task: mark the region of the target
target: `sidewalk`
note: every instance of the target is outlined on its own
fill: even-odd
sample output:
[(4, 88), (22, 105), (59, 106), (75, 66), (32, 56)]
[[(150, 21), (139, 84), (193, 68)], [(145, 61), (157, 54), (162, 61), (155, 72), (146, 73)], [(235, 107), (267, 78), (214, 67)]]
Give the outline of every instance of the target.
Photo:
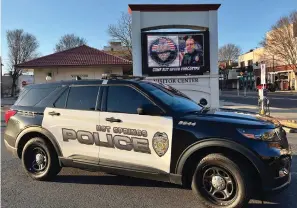
[[(248, 96), (252, 96), (258, 98), (259, 93), (256, 91), (247, 91), (245, 94), (242, 90), (238, 92), (237, 90), (232, 90), (234, 91), (220, 91), (219, 95), (222, 96), (244, 96), (244, 95)], [(278, 97), (288, 96), (292, 96), (293, 98), (297, 96), (297, 91), (278, 91), (274, 92), (268, 92), (267, 95), (268, 97), (272, 96), (273, 98)]]
[[(270, 107), (270, 112), (271, 116), (280, 118), (285, 119), (297, 120), (297, 108), (290, 108), (288, 109), (284, 108), (280, 108)], [(241, 110), (254, 112), (258, 112), (258, 107), (255, 105), (251, 105), (235, 103), (232, 102), (220, 101), (220, 106), (225, 108), (229, 108)]]
[[(270, 116), (275, 118), (279, 120), (282, 124), (283, 125), (294, 130), (292, 130), (293, 132), (297, 131), (297, 108), (289, 108), (291, 109), (280, 108), (270, 107)], [(236, 103), (223, 101), (220, 101), (220, 104), (221, 108), (235, 109), (237, 110), (248, 111), (256, 113), (258, 113), (258, 107), (255, 105), (249, 105)]]
[[(297, 93), (297, 90), (289, 90), (285, 91), (277, 90), (274, 92), (269, 92), (271, 91), (267, 92), (272, 94), (275, 93), (293, 93), (291, 94)], [(226, 90), (221, 90), (221, 92), (228, 92), (226, 93), (231, 92), (237, 92), (237, 89), (224, 89)], [(250, 93), (254, 93), (258, 94), (258, 91), (256, 90), (248, 90), (245, 92)], [(242, 89), (239, 91), (243, 93), (245, 91)]]

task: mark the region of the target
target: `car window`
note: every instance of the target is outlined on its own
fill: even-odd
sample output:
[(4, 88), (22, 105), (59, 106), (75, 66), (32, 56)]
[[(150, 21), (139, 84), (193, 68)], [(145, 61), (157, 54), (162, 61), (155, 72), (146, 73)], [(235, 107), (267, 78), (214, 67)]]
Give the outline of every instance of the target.
[(174, 88), (169, 85), (168, 85), (161, 83), (156, 82), (149, 80), (143, 80), (142, 82), (146, 83), (150, 83), (150, 84), (158, 87), (170, 92), (171, 93), (177, 96), (178, 96), (190, 99), (191, 101), (192, 99), (185, 94), (175, 88)]
[(69, 89), (65, 90), (64, 91), (59, 97), (54, 104), (54, 107), (57, 108), (64, 108), (66, 103), (67, 93), (68, 95), (68, 90)]
[(137, 108), (138, 108), (144, 105), (148, 105), (153, 104), (146, 97), (136, 90), (131, 87), (127, 86), (110, 86), (108, 87), (107, 100), (107, 112), (115, 112), (133, 114), (137, 114)]
[(95, 110), (96, 106), (96, 102), (99, 88), (99, 86), (80, 86), (78, 87), (71, 87), (69, 93), (67, 101), (66, 109), (84, 110)]
[(141, 85), (140, 86), (144, 88), (146, 92), (150, 93), (152, 95), (157, 98), (162, 102), (173, 110), (179, 112), (200, 111), (203, 107), (196, 103), (192, 100), (184, 96), (180, 93), (174, 93), (158, 85), (148, 82), (143, 82), (139, 84)]
[(17, 105), (22, 106), (34, 106), (49, 95), (50, 95), (51, 91), (52, 92), (57, 88), (55, 87), (48, 87), (44, 88), (36, 88), (28, 89), (28, 91), (21, 93), (23, 94), (19, 97), (19, 101), (17, 101)]

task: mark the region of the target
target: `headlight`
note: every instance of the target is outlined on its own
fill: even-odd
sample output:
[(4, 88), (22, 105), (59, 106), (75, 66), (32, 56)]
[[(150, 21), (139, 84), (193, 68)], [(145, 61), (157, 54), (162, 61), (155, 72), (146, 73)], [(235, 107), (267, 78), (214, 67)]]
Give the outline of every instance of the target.
[(248, 138), (258, 140), (267, 141), (276, 142), (274, 141), (279, 141), (280, 139), (277, 134), (275, 130), (273, 129), (237, 129), (241, 134)]

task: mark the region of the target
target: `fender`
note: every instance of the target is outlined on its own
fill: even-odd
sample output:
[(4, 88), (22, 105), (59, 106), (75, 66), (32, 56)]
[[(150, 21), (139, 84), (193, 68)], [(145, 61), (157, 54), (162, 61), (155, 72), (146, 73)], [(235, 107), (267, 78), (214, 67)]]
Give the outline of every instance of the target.
[(17, 136), (16, 143), (15, 147), (17, 148), (22, 137), (27, 134), (29, 133), (36, 132), (40, 133), (47, 137), (50, 140), (54, 147), (58, 155), (62, 157), (63, 156), (62, 153), (61, 149), (58, 143), (57, 143), (55, 138), (54, 135), (47, 130), (39, 126), (30, 126), (26, 128)]
[(223, 147), (228, 148), (246, 157), (254, 166), (257, 170), (260, 175), (262, 182), (262, 186), (271, 186), (270, 182), (268, 180), (268, 173), (263, 162), (250, 150), (243, 146), (235, 142), (228, 140), (213, 138), (212, 139), (208, 139), (194, 143), (185, 150), (184, 151), (179, 158), (176, 167), (176, 171), (175, 169), (176, 174), (182, 175), (182, 171), (186, 161), (193, 153), (202, 149), (209, 147)]

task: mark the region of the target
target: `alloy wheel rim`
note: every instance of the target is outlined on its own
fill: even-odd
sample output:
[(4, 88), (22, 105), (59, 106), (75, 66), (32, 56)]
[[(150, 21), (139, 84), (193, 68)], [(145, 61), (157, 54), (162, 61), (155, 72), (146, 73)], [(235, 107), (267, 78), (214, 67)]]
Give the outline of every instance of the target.
[(231, 173), (223, 168), (215, 166), (208, 166), (203, 168), (202, 175), (202, 187), (207, 195), (207, 197), (213, 201), (218, 204), (225, 204), (233, 201), (236, 195), (237, 191), (237, 187), (234, 178)]
[(30, 152), (29, 156), (28, 167), (29, 171), (33, 173), (38, 174), (42, 173), (46, 168), (48, 163), (48, 160), (46, 152), (40, 147), (34, 147)]

